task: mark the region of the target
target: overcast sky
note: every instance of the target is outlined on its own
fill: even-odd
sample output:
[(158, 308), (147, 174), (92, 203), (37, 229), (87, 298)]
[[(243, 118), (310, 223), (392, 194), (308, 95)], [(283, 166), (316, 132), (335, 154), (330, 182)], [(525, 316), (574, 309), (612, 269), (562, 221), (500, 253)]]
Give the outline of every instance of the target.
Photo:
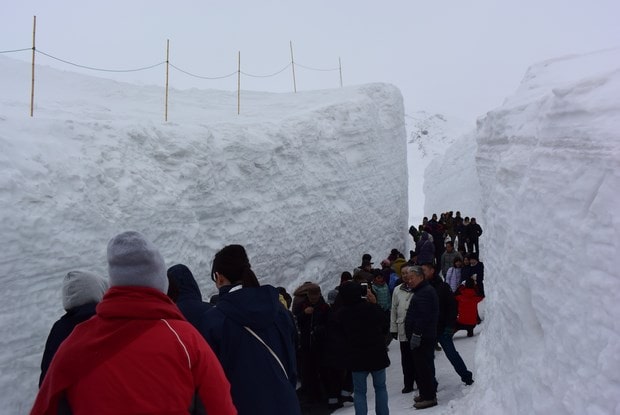
[[(107, 69), (133, 69), (152, 65), (165, 60), (166, 40), (171, 39), (170, 62), (180, 68), (197, 75), (216, 77), (237, 71), (237, 58), (241, 51), (241, 71), (256, 75), (273, 74), (291, 61), (289, 41), (293, 42), (295, 61), (301, 65), (323, 69), (337, 68), (341, 57), (344, 85), (378, 82), (394, 83), (403, 93), (407, 113), (422, 109), (441, 112), (471, 121), (497, 106), (517, 88), (528, 66), (539, 61), (560, 56), (620, 46), (620, 0), (461, 0), (447, 1), (425, 0), (372, 1), (368, 0), (258, 1), (208, 1), (112, 0), (95, 2), (80, 0), (4, 0), (0, 17), (0, 51), (32, 47), (32, 16), (37, 15), (37, 49), (78, 64)], [(160, 66), (146, 71), (118, 74), (80, 70), (38, 54), (36, 63), (136, 83), (165, 85), (165, 66)], [(302, 90), (340, 87), (338, 71), (313, 71), (296, 66), (297, 89)], [(241, 77), (241, 88), (277, 92), (293, 91), (291, 68), (276, 76), (267, 78)], [(201, 80), (171, 69), (170, 87), (237, 90), (236, 76), (217, 81)], [(28, 51), (3, 55), (29, 61)]]

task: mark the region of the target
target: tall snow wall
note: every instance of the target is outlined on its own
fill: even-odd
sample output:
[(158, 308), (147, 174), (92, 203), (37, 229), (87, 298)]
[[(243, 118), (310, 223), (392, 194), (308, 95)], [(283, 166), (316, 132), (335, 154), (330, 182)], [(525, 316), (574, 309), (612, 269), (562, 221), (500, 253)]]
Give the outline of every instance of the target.
[(337, 283), (341, 272), (359, 265), (363, 253), (370, 252), (377, 258), (393, 247), (403, 249), (407, 236), (407, 186), (406, 141), (402, 96), (394, 86), (378, 84), (293, 94), (273, 94), (242, 91), (241, 115), (236, 115), (236, 93), (203, 90), (171, 91), (170, 123), (163, 122), (163, 88), (148, 86), (136, 86), (38, 67), (35, 118), (28, 117), (29, 64), (2, 58), (0, 87), (0, 145), (1, 300), (0, 305), (0, 374), (1, 414), (25, 414), (29, 409), (36, 392), (42, 348), (52, 323), (62, 314), (60, 287), (63, 276), (72, 269), (87, 269), (107, 276), (105, 250), (108, 239), (124, 230), (139, 230), (155, 242), (168, 264), (185, 263), (193, 270), (206, 298), (216, 290), (209, 279), (211, 260), (218, 249), (231, 242), (244, 244), (260, 281), (293, 289), (305, 280), (319, 281), (326, 290)]
[[(620, 289), (620, 276), (616, 259), (620, 248), (620, 219), (617, 212), (620, 178), (620, 49), (546, 61), (530, 68), (517, 92), (502, 105), (479, 120), (475, 140), (464, 145), (477, 150), (475, 158), (466, 158), (477, 167), (477, 176), (467, 180), (480, 182), (483, 235), (482, 257), (486, 266), (486, 316), (476, 354), (477, 377), (473, 390), (457, 406), (466, 413), (609, 414), (620, 413), (620, 304), (617, 300)], [(444, 162), (451, 157), (447, 154), (442, 164), (454, 174), (465, 169), (464, 164)], [(468, 198), (467, 188), (455, 188), (454, 199)], [(431, 205), (441, 203), (432, 191), (425, 195)]]
[(454, 211), (460, 211), (463, 217), (476, 217), (478, 223), (484, 226), (480, 219), (481, 209), (481, 191), (475, 159), (477, 149), (474, 132), (462, 134), (446, 151), (443, 156), (437, 157), (430, 162), (424, 172), (424, 183), (423, 187), (425, 196), (424, 212), (429, 218), (434, 212), (439, 216), (441, 212)]

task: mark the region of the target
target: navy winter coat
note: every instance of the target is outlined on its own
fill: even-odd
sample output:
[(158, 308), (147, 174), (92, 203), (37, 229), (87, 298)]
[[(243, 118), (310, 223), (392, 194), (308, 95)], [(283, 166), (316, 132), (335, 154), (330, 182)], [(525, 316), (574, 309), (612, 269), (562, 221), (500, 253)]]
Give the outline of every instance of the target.
[(413, 289), (414, 293), (411, 299), (405, 318), (405, 331), (408, 340), (414, 333), (423, 337), (434, 340), (437, 336), (437, 327), (439, 312), (439, 306), (438, 297), (435, 289), (430, 285), (428, 281), (424, 280), (418, 286)]
[[(240, 415), (253, 414), (261, 415), (284, 414), (296, 415), (301, 413), (296, 391), (297, 378), (295, 344), (296, 331), (292, 316), (280, 303), (277, 289), (269, 285), (244, 288), (237, 285), (221, 287), (218, 304), (206, 313), (199, 326), (199, 330), (218, 357), (231, 386), (232, 397)], [(277, 360), (263, 344), (243, 327), (248, 326), (268, 345), (278, 357), (286, 370), (286, 376)]]
[(173, 284), (178, 292), (175, 301), (177, 306), (183, 315), (194, 327), (198, 327), (201, 320), (206, 312), (214, 306), (203, 301), (200, 289), (193, 275), (187, 266), (179, 264), (169, 268), (167, 273), (172, 287)]
[(95, 313), (97, 303), (93, 302), (78, 306), (67, 311), (52, 327), (48, 337), (46, 343), (41, 364), (41, 373), (39, 381), (39, 387), (41, 385), (54, 355), (63, 341), (68, 337), (77, 325), (91, 318)]

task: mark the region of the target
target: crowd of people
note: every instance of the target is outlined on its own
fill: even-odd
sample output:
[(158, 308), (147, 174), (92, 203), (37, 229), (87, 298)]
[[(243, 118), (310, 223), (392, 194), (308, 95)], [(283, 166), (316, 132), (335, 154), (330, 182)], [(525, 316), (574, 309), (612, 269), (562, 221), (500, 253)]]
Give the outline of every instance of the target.
[[(211, 275), (219, 293), (206, 303), (190, 268), (180, 263), (167, 269), (157, 248), (139, 232), (125, 232), (112, 239), (107, 246), (108, 279), (82, 271), (72, 271), (65, 277), (62, 290), (65, 315), (51, 328), (41, 364), (40, 389), (30, 414), (94, 413), (133, 413), (302, 414), (307, 404), (321, 405), (330, 412), (352, 401), (356, 414), (367, 414), (367, 377), (371, 377), (375, 395), (375, 414), (389, 414), (386, 368), (390, 365), (387, 346), (394, 340), (399, 342), (404, 394), (419, 390), (413, 401), (417, 410), (437, 405), (434, 353), (442, 349), (465, 385), (472, 385), (473, 377), (452, 343), (453, 333), (464, 329), (470, 337), (480, 321), (476, 306), (484, 297), (483, 284), (484, 268), (479, 259), (478, 238), (482, 232), (474, 218), (462, 220), (448, 212), (409, 229), (416, 246), (407, 259), (396, 248), (375, 268), (370, 254), (363, 254), (360, 266), (340, 274), (337, 286), (324, 297), (318, 284), (308, 281), (293, 291), (292, 296), (283, 288), (260, 284), (242, 245), (227, 245), (214, 256)], [(441, 255), (437, 256), (438, 239), (441, 243)]]

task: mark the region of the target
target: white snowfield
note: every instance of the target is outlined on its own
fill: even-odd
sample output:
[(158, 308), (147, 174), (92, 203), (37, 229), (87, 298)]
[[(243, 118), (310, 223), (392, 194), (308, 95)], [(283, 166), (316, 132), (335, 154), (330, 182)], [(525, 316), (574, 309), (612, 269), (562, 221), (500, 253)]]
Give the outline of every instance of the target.
[(123, 230), (140, 230), (158, 246), (168, 265), (183, 263), (194, 271), (206, 298), (216, 290), (209, 277), (213, 255), (226, 244), (244, 244), (260, 281), (293, 289), (306, 280), (319, 281), (326, 291), (338, 282), (341, 272), (360, 265), (362, 254), (370, 251), (376, 258), (393, 248), (405, 249), (408, 223), (406, 137), (402, 97), (398, 89), (385, 83), (294, 94), (242, 93), (241, 115), (237, 115), (236, 94), (217, 91), (171, 91), (170, 123), (163, 122), (163, 88), (130, 85), (38, 67), (35, 118), (29, 118), (29, 64), (0, 57), (0, 203), (2, 300), (0, 304), (0, 414), (26, 414), (36, 393), (41, 353), (52, 323), (63, 314), (59, 291), (63, 276), (72, 269), (84, 269), (107, 275), (105, 248), (109, 239)]
[(620, 216), (618, 212), (620, 185), (620, 49), (584, 55), (550, 60), (530, 67), (518, 91), (500, 106), (479, 120), (475, 140), (462, 140), (449, 149), (444, 159), (428, 168), (425, 179), (426, 207), (428, 213), (454, 207), (445, 200), (461, 201), (477, 194), (482, 216), (479, 220), (484, 229), (482, 255), (486, 268), (486, 317), (476, 352), (476, 382), (472, 390), (458, 405), (461, 413), (516, 414), (620, 414), (620, 274), (617, 259), (620, 249)]

